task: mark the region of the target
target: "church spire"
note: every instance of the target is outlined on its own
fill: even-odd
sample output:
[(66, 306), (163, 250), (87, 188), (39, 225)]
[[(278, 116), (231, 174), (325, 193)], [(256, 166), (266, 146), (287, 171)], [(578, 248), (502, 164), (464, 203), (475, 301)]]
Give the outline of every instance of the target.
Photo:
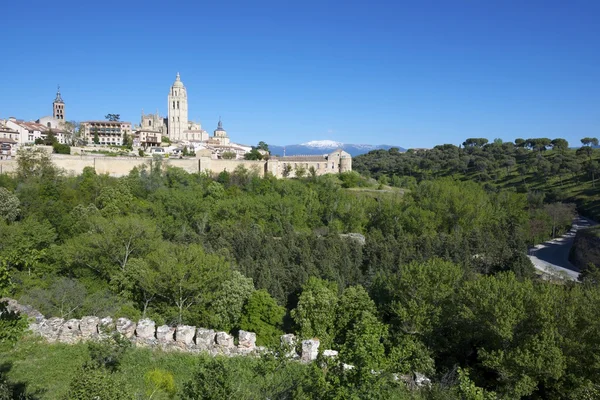
[(63, 101), (60, 92), (60, 85), (58, 85), (56, 97), (54, 101), (56, 103), (63, 103)]
[(176, 79), (176, 81), (180, 81), (180, 76), (179, 72), (177, 72)]

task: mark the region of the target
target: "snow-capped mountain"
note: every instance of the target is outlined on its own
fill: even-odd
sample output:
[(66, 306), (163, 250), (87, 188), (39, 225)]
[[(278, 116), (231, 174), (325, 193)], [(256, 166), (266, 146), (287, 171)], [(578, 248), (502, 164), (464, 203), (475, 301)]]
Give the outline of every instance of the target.
[(328, 148), (326, 149), (335, 148), (339, 148), (345, 145), (341, 142), (337, 142), (332, 140), (314, 140), (316, 141), (311, 141), (304, 143), (301, 144), (301, 146), (311, 147), (316, 148)]
[(349, 153), (353, 157), (358, 155), (367, 153), (370, 151), (380, 149), (387, 150), (393, 147), (397, 147), (401, 152), (406, 150), (399, 146), (385, 145), (353, 144), (344, 144), (344, 143), (331, 140), (315, 140), (304, 143), (283, 146), (271, 145), (269, 146), (271, 154), (282, 156), (285, 154), (286, 156), (299, 155), (317, 155), (326, 154), (340, 148)]

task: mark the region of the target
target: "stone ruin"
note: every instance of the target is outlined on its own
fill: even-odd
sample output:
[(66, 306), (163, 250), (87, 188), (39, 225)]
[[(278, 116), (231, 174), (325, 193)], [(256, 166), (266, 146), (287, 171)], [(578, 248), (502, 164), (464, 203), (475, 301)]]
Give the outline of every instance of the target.
[[(16, 300), (0, 297), (0, 302), (7, 302), (7, 310), (29, 316), (29, 329), (32, 334), (40, 336), (50, 343), (60, 343), (73, 344), (85, 341), (99, 340), (115, 331), (131, 341), (137, 347), (144, 347), (160, 349), (166, 351), (178, 351), (192, 353), (207, 353), (211, 355), (238, 356), (257, 356), (270, 350), (256, 345), (256, 333), (241, 330), (238, 333), (238, 344), (236, 345), (233, 336), (226, 332), (219, 332), (209, 329), (185, 325), (179, 325), (172, 327), (167, 325), (157, 326), (155, 322), (149, 319), (141, 319), (137, 323), (125, 318), (118, 318), (115, 322), (111, 317), (101, 318), (94, 316), (66, 320), (56, 317), (47, 319), (38, 311), (29, 306), (19, 304)], [(281, 347), (285, 352), (284, 356), (305, 363), (315, 362), (319, 354), (320, 341), (316, 338), (301, 341), (301, 355), (296, 352), (297, 342), (295, 334), (285, 334), (280, 337)], [(431, 380), (422, 374), (416, 372), (409, 375), (394, 374), (395, 379), (404, 381), (410, 389), (431, 386)], [(322, 356), (328, 358), (337, 358), (338, 352), (334, 350), (322, 350)], [(343, 370), (355, 369), (353, 365), (343, 364)], [(370, 373), (377, 374), (377, 370)]]
[[(24, 306), (11, 299), (0, 299), (8, 302), (8, 309), (28, 316), (30, 320), (29, 330), (35, 335), (40, 336), (50, 343), (61, 343), (72, 344), (92, 340), (98, 340), (108, 336), (109, 332), (116, 331), (129, 340), (137, 347), (145, 347), (156, 348), (166, 351), (177, 351), (193, 353), (205, 352), (214, 355), (235, 356), (258, 355), (269, 350), (260, 346), (256, 346), (256, 333), (242, 330), (238, 331), (237, 346), (233, 336), (226, 332), (186, 325), (178, 325), (174, 327), (166, 325), (156, 326), (155, 322), (149, 319), (141, 319), (137, 323), (126, 318), (119, 318), (115, 321), (111, 317), (101, 318), (94, 316), (86, 316), (80, 319), (66, 319), (55, 317), (47, 319), (39, 312), (28, 306)], [(302, 362), (310, 362), (316, 360), (320, 343), (318, 339), (303, 340), (301, 344), (302, 354), (298, 355), (295, 350), (296, 344), (296, 337), (292, 333), (281, 336), (282, 346), (290, 351), (286, 354), (289, 358), (298, 359)], [(325, 350), (324, 355), (331, 357), (337, 356), (337, 352), (330, 350)]]

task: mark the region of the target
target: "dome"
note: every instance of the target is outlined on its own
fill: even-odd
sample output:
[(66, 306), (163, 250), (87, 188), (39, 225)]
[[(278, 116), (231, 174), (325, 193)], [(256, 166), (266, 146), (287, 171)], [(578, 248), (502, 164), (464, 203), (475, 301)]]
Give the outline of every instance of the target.
[(177, 73), (176, 80), (173, 85), (173, 87), (183, 88), (184, 86), (180, 79), (180, 75), (181, 74)]

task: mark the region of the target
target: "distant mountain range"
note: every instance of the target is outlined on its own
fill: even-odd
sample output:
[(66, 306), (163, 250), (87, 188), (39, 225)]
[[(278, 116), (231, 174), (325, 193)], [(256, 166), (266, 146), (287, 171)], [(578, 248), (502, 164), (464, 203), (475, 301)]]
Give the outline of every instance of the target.
[(299, 155), (317, 155), (326, 154), (340, 148), (347, 152), (353, 157), (358, 155), (367, 153), (370, 151), (379, 149), (388, 150), (393, 147), (397, 147), (401, 151), (405, 151), (403, 147), (388, 145), (349, 144), (346, 144), (330, 140), (320, 140), (318, 141), (311, 141), (306, 143), (281, 146), (273, 145), (269, 145), (269, 148), (272, 155), (286, 156)]

